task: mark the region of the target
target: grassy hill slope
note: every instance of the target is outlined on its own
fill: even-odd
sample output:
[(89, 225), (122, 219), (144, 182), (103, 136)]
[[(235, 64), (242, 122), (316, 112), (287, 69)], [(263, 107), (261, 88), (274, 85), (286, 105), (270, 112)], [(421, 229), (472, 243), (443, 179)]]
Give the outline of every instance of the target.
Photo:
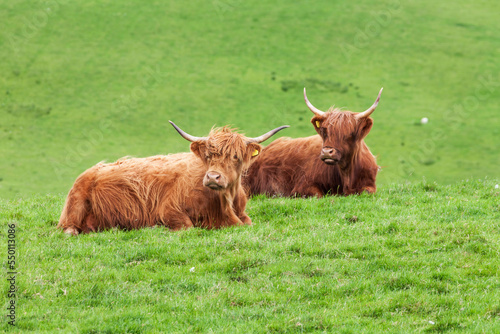
[[(179, 232), (171, 232), (161, 227), (130, 231), (111, 230), (106, 232), (70, 237), (55, 228), (64, 200), (63, 196), (39, 196), (16, 200), (0, 200), (0, 240), (8, 240), (7, 224), (15, 224), (17, 304), (16, 332), (121, 333), (164, 332), (173, 333), (212, 332), (223, 333), (300, 332), (373, 333), (444, 332), (491, 333), (500, 331), (500, 229), (500, 191), (494, 187), (498, 180), (473, 180), (446, 186), (423, 182), (401, 185), (389, 185), (375, 195), (310, 199), (255, 198), (249, 202), (248, 212), (254, 222), (254, 226), (212, 230), (193, 229)], [(2, 290), (6, 296), (10, 282), (2, 279)], [(7, 330), (11, 327), (2, 320), (0, 330)]]
[[(101, 160), (110, 161), (125, 155), (142, 156), (188, 150), (188, 143), (179, 137), (168, 124), (169, 118), (194, 135), (205, 135), (213, 125), (233, 124), (252, 137), (284, 123), (293, 126), (281, 135), (306, 136), (315, 133), (309, 122), (311, 116), (302, 99), (302, 88), (306, 86), (311, 101), (320, 109), (334, 105), (359, 112), (371, 105), (380, 87), (385, 87), (381, 102), (373, 117), (376, 125), (366, 140), (384, 169), (379, 178), (379, 185), (421, 178), (446, 183), (471, 177), (498, 177), (500, 131), (498, 113), (500, 101), (499, 25), (497, 15), (500, 5), (497, 1), (466, 2), (402, 1), (283, 1), (262, 2), (233, 0), (180, 2), (104, 1), (75, 1), (55, 0), (35, 4), (17, 1), (1, 3), (0, 20), (3, 24), (0, 37), (0, 197), (9, 198), (24, 194), (66, 192), (79, 173)], [(419, 125), (421, 117), (429, 117), (429, 124)]]

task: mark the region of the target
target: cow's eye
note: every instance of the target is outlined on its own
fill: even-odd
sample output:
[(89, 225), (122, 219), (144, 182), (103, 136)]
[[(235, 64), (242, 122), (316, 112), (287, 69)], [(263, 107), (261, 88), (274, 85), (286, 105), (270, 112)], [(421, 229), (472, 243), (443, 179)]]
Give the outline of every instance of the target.
[(234, 155), (233, 158), (234, 160), (238, 160), (238, 156), (236, 155)]

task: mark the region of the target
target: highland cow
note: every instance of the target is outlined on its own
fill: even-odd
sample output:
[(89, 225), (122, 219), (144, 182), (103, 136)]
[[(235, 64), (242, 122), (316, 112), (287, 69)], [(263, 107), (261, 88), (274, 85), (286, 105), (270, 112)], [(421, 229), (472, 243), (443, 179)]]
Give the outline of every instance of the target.
[(67, 233), (74, 234), (102, 231), (110, 228), (135, 229), (157, 225), (163, 225), (173, 230), (185, 229), (192, 227), (215, 228), (245, 224), (250, 225), (252, 221), (245, 212), (247, 196), (241, 185), (241, 175), (257, 157), (262, 148), (259, 144), (287, 126), (282, 126), (256, 138), (248, 138), (225, 127), (221, 129), (213, 129), (207, 137), (195, 137), (186, 133), (174, 124), (170, 122), (183, 138), (191, 142), (191, 152), (143, 158), (124, 158), (112, 163), (100, 163), (82, 173), (76, 180), (67, 197), (58, 226)]
[(363, 140), (371, 129), (374, 121), (369, 117), (377, 106), (383, 89), (381, 89), (375, 103), (364, 112), (358, 113), (331, 108), (326, 112), (317, 109), (308, 101), (304, 87), (304, 98), (308, 108), (315, 114), (311, 121), (318, 135), (304, 138), (280, 138), (264, 148), (259, 157), (249, 169), (244, 183), (250, 195), (259, 194), (286, 196), (321, 197), (326, 194), (347, 195), (365, 192), (376, 193), (376, 176), (379, 169), (375, 158)]

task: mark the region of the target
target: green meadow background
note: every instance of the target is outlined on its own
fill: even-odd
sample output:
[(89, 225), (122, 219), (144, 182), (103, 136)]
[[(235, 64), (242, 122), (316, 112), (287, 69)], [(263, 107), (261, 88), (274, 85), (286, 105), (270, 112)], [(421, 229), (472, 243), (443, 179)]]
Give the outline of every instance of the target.
[[(0, 332), (67, 333), (405, 333), (496, 333), (500, 327), (500, 153), (500, 2), (491, 0), (471, 1), (351, 1), (311, 0), (73, 1), (66, 0), (0, 1), (0, 213), (1, 267)], [(55, 229), (66, 195), (78, 175), (99, 161), (112, 161), (124, 156), (144, 156), (189, 151), (189, 144), (167, 123), (170, 119), (192, 135), (205, 136), (213, 126), (231, 125), (254, 137), (283, 124), (292, 126), (275, 136), (301, 137), (315, 134), (302, 94), (304, 86), (313, 105), (326, 111), (331, 105), (358, 112), (371, 106), (380, 88), (385, 87), (378, 107), (372, 116), (376, 124), (365, 140), (383, 168), (377, 178), (378, 192), (372, 195), (299, 199), (255, 197), (248, 202), (247, 211), (254, 225), (217, 230), (193, 229), (174, 233), (160, 227), (129, 231), (114, 230), (71, 237)], [(16, 240), (16, 299), (9, 298), (7, 240)], [(16, 326), (8, 325), (7, 307), (12, 299), (16, 302)]]
[[(306, 86), (311, 102), (324, 111), (332, 105), (354, 111), (363, 111), (372, 104), (380, 88), (385, 87), (380, 104), (373, 116), (375, 124), (366, 141), (383, 169), (378, 178), (379, 186), (425, 178), (445, 184), (468, 178), (499, 177), (500, 106), (500, 38), (498, 16), (500, 5), (497, 1), (355, 1), (252, 1), (230, 0), (198, 1), (1, 1), (0, 66), (0, 197), (9, 198), (38, 193), (66, 193), (79, 173), (100, 161), (112, 161), (123, 156), (145, 156), (187, 151), (190, 147), (167, 122), (171, 120), (193, 135), (206, 135), (213, 125), (233, 125), (251, 137), (285, 123), (292, 127), (278, 136), (308, 136), (315, 133), (309, 121), (312, 115), (303, 102), (302, 89)], [(424, 116), (430, 120), (426, 125), (419, 123)]]

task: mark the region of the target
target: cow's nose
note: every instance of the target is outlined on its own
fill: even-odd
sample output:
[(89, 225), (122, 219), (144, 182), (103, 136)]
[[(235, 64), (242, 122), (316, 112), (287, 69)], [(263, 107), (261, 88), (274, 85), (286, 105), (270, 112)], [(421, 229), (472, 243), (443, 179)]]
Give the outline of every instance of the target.
[(217, 182), (220, 181), (221, 175), (219, 173), (213, 172), (207, 172), (206, 176), (207, 176), (208, 181), (213, 181)]
[(322, 150), (324, 155), (325, 154), (330, 155), (330, 156), (334, 154), (335, 150), (335, 149), (328, 147), (324, 147)]
[(320, 157), (323, 162), (329, 165), (337, 164), (339, 162), (340, 158), (339, 152), (335, 149), (330, 147), (323, 147), (322, 150)]
[(221, 174), (213, 171), (210, 171), (206, 173), (203, 183), (203, 185), (212, 189), (216, 190), (220, 190), (226, 188), (227, 186), (225, 179)]

